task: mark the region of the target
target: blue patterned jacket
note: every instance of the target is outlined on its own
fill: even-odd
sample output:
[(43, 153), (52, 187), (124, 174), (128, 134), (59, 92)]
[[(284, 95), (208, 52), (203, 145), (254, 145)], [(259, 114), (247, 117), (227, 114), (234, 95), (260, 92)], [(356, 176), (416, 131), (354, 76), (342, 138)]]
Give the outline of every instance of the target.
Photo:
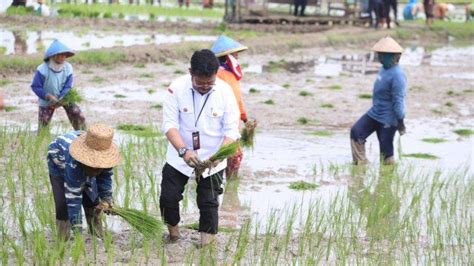
[(113, 172), (112, 168), (105, 169), (99, 176), (94, 177), (90, 176), (86, 176), (82, 164), (75, 160), (69, 153), (69, 147), (72, 141), (84, 131), (73, 131), (60, 136), (50, 143), (48, 150), (48, 166), (50, 175), (64, 178), (65, 195), (68, 211), (68, 216), (70, 221), (73, 226), (82, 224), (81, 209), (83, 195), (87, 195), (92, 202), (96, 202), (99, 198), (103, 200), (108, 199), (112, 199), (112, 180)]

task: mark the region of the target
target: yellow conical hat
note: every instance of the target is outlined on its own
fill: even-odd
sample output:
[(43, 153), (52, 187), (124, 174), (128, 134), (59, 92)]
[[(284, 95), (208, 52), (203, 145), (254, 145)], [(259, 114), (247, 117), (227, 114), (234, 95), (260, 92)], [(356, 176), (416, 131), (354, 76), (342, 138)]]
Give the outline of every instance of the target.
[(396, 53), (402, 53), (403, 49), (394, 39), (389, 36), (388, 36), (379, 40), (372, 48), (373, 51), (377, 52)]

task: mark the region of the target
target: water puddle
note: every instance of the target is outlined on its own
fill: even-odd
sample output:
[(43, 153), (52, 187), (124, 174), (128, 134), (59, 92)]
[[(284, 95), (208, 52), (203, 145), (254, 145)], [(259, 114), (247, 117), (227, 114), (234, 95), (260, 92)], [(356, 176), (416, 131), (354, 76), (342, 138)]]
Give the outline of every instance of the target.
[(54, 39), (58, 39), (67, 44), (72, 49), (77, 51), (115, 47), (126, 47), (134, 45), (155, 44), (165, 44), (198, 41), (214, 41), (217, 37), (208, 35), (180, 35), (174, 34), (170, 35), (162, 34), (114, 34), (95, 32), (82, 33), (72, 32), (50, 31), (33, 31), (19, 32), (0, 29), (0, 54), (26, 54), (43, 53), (47, 47), (51, 44)]

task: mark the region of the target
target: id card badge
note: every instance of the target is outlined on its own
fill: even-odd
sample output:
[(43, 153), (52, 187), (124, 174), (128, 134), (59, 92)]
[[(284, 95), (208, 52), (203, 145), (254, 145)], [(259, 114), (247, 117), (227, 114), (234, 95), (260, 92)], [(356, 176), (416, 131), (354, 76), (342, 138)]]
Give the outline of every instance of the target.
[(199, 131), (195, 131), (197, 132), (193, 132), (192, 135), (193, 146), (193, 150), (199, 150), (200, 148), (200, 138)]

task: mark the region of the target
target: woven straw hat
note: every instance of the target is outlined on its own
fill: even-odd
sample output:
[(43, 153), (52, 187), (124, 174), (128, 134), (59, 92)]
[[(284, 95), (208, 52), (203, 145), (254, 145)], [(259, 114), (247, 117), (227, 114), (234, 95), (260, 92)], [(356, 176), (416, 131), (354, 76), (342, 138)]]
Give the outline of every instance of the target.
[(112, 142), (114, 134), (113, 128), (104, 124), (94, 124), (89, 127), (86, 133), (79, 136), (70, 144), (70, 155), (76, 160), (87, 166), (94, 168), (111, 168), (118, 165), (121, 160), (120, 152), (117, 146)]
[(372, 50), (376, 52), (395, 53), (402, 53), (403, 49), (394, 39), (389, 36), (388, 36), (379, 40), (372, 48)]

